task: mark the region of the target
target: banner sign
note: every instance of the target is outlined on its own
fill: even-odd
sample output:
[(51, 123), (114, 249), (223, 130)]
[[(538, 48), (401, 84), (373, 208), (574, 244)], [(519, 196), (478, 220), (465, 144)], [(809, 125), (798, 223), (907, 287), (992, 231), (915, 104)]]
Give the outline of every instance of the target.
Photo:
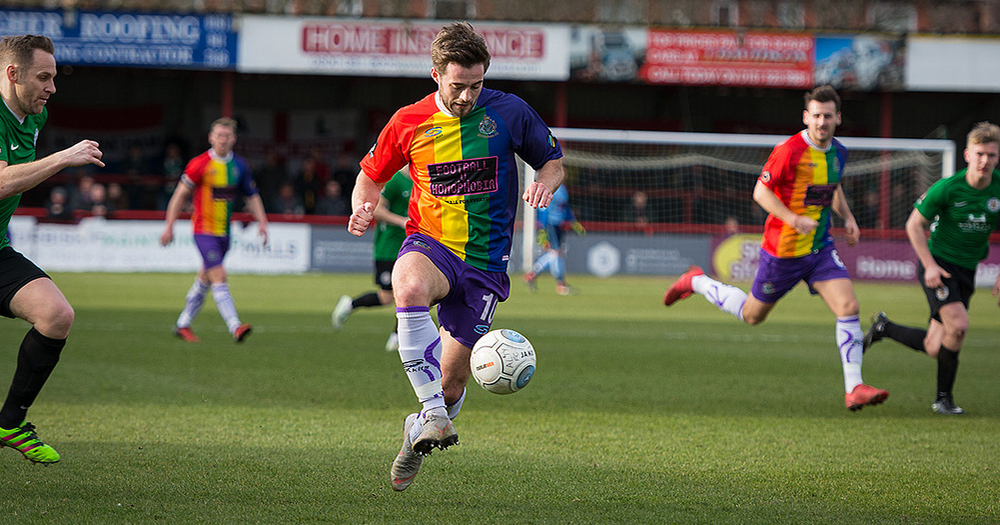
[[(242, 72), (350, 75), (355, 76), (427, 77), (431, 68), (430, 45), (443, 23), (430, 21), (372, 20), (326, 18), (279, 18), (257, 15), (248, 15), (240, 19), (240, 45), (237, 63), (238, 70)], [(488, 73), (490, 79), (566, 80), (569, 76), (569, 26), (530, 24), (484, 24), (475, 24), (475, 29), (484, 36), (492, 57)]]
[(55, 57), (59, 65), (86, 65), (120, 67), (171, 68), (226, 70), (234, 69), (237, 50), (237, 35), (233, 27), (233, 16), (224, 14), (205, 15), (86, 11), (65, 10), (59, 11), (0, 10), (0, 36), (22, 34), (43, 34), (53, 39), (56, 48)]
[[(197, 272), (202, 263), (191, 232), (190, 221), (177, 221), (174, 242), (166, 247), (160, 246), (159, 239), (163, 231), (163, 221), (120, 221), (97, 218), (84, 219), (78, 224), (37, 223), (33, 217), (13, 216), (11, 223), (10, 239), (13, 247), (44, 269), (50, 271), (153, 272)], [(310, 264), (310, 225), (290, 223), (269, 223), (268, 245), (261, 244), (256, 224), (233, 223), (231, 231), (231, 246), (224, 262), (229, 273), (274, 274), (306, 272)]]
[(829, 84), (838, 89), (846, 89), (862, 91), (889, 90), (899, 91), (904, 89), (905, 40), (901, 38), (864, 35), (838, 37), (816, 37), (815, 85)]
[(651, 84), (700, 85), (779, 88), (809, 88), (813, 86), (813, 67), (815, 40), (812, 35), (791, 33), (774, 33), (755, 31), (695, 31), (649, 30), (645, 60), (639, 71), (639, 78)]

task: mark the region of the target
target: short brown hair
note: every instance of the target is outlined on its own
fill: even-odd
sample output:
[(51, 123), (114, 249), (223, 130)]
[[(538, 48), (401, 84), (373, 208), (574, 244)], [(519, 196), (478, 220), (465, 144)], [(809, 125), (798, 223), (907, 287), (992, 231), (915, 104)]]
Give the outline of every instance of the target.
[(824, 103), (832, 101), (835, 103), (836, 111), (841, 112), (841, 100), (837, 92), (832, 86), (825, 85), (823, 86), (819, 86), (805, 93), (804, 98), (805, 108), (808, 109), (809, 101), (816, 101), (820, 103)]
[(53, 42), (49, 37), (41, 35), (18, 35), (14, 36), (5, 36), (0, 39), (0, 68), (5, 68), (11, 64), (20, 67), (32, 67), (34, 58), (34, 50), (39, 49), (53, 55), (55, 50)]
[(236, 135), (238, 125), (236, 120), (228, 117), (220, 117), (212, 122), (210, 127), (210, 131), (215, 129), (215, 127), (220, 126), (228, 127)]
[(431, 53), (432, 65), (439, 73), (443, 73), (449, 63), (455, 63), (466, 68), (470, 68), (477, 64), (484, 64), (484, 73), (490, 65), (491, 56), (488, 50), (485, 39), (481, 34), (475, 32), (471, 24), (467, 22), (454, 22), (440, 30), (431, 45)]
[(983, 121), (976, 124), (967, 136), (967, 146), (973, 144), (983, 144), (996, 143), (1000, 144), (1000, 126), (987, 121)]

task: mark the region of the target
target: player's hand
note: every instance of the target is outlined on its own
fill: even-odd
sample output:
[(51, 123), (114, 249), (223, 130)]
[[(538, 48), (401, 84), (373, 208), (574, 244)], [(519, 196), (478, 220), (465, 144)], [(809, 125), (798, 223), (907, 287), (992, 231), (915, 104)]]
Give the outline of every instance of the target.
[(846, 239), (848, 246), (854, 246), (858, 244), (860, 237), (860, 230), (855, 220), (846, 220), (845, 225)]
[(797, 232), (803, 235), (811, 233), (818, 225), (818, 221), (809, 217), (797, 214), (791, 225)]
[(259, 226), (259, 234), (262, 240), (262, 245), (267, 247), (268, 241), (268, 229), (266, 224), (261, 223)]
[(165, 229), (160, 238), (160, 242), (161, 246), (168, 246), (172, 242), (173, 238), (173, 234), (172, 229)]
[(950, 273), (946, 271), (938, 265), (934, 265), (925, 269), (924, 282), (927, 287), (936, 289), (944, 287), (943, 279), (952, 277)]
[(359, 237), (363, 235), (374, 218), (373, 211), (376, 205), (367, 201), (353, 211), (350, 217), (348, 225), (348, 231), (352, 234)]
[(100, 167), (105, 167), (105, 163), (101, 159), (103, 154), (99, 148), (99, 144), (95, 141), (86, 139), (63, 151), (66, 156), (65, 160), (69, 166), (82, 166), (88, 164), (94, 164)]
[(547, 232), (543, 229), (539, 229), (536, 233), (536, 243), (541, 246), (545, 247), (549, 247), (549, 241)]
[(585, 236), (586, 231), (583, 225), (578, 221), (572, 221), (571, 226), (572, 230), (579, 236)]
[(534, 208), (544, 208), (548, 206), (552, 199), (552, 191), (542, 183), (534, 181), (525, 189), (522, 198), (525, 202)]

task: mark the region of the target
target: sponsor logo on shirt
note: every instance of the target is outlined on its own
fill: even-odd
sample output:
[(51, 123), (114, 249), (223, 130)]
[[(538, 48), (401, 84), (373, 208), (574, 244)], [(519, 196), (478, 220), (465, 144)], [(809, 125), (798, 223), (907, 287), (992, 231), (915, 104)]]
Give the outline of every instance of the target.
[(498, 158), (494, 156), (432, 164), (427, 165), (428, 175), (430, 179), (430, 194), (440, 197), (489, 193), (498, 190)]

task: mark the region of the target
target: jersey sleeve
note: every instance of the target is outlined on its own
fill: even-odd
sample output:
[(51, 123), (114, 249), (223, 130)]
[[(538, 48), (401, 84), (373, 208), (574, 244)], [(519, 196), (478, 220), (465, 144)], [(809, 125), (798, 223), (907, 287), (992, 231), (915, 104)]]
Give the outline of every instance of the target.
[(766, 162), (758, 179), (767, 187), (773, 191), (778, 187), (783, 180), (789, 176), (790, 170), (790, 149), (786, 145), (787, 141), (779, 144), (773, 149)]
[(204, 156), (200, 155), (190, 160), (182, 173), (181, 182), (191, 187), (198, 186), (202, 181), (207, 161), (207, 155)]
[(401, 125), (400, 118), (402, 110), (396, 112), (380, 133), (376, 142), (361, 161), (361, 168), (367, 176), (377, 183), (382, 184), (388, 181), (401, 169), (408, 163), (408, 156), (405, 152), (407, 147), (400, 135)]
[(541, 169), (548, 161), (561, 158), (563, 154), (559, 143), (548, 127), (537, 113), (525, 102), (515, 95), (507, 94), (512, 100), (512, 105), (518, 115), (519, 125), (511, 130), (514, 143), (514, 148), (518, 155), (535, 170)]
[(252, 173), (246, 160), (241, 157), (236, 157), (236, 163), (239, 170), (239, 176), (238, 185), (242, 194), (246, 197), (251, 197), (258, 194), (258, 189), (252, 176)]
[(915, 202), (914, 207), (919, 213), (929, 221), (933, 221), (942, 208), (942, 203), (948, 199), (945, 190), (944, 178), (934, 184)]

